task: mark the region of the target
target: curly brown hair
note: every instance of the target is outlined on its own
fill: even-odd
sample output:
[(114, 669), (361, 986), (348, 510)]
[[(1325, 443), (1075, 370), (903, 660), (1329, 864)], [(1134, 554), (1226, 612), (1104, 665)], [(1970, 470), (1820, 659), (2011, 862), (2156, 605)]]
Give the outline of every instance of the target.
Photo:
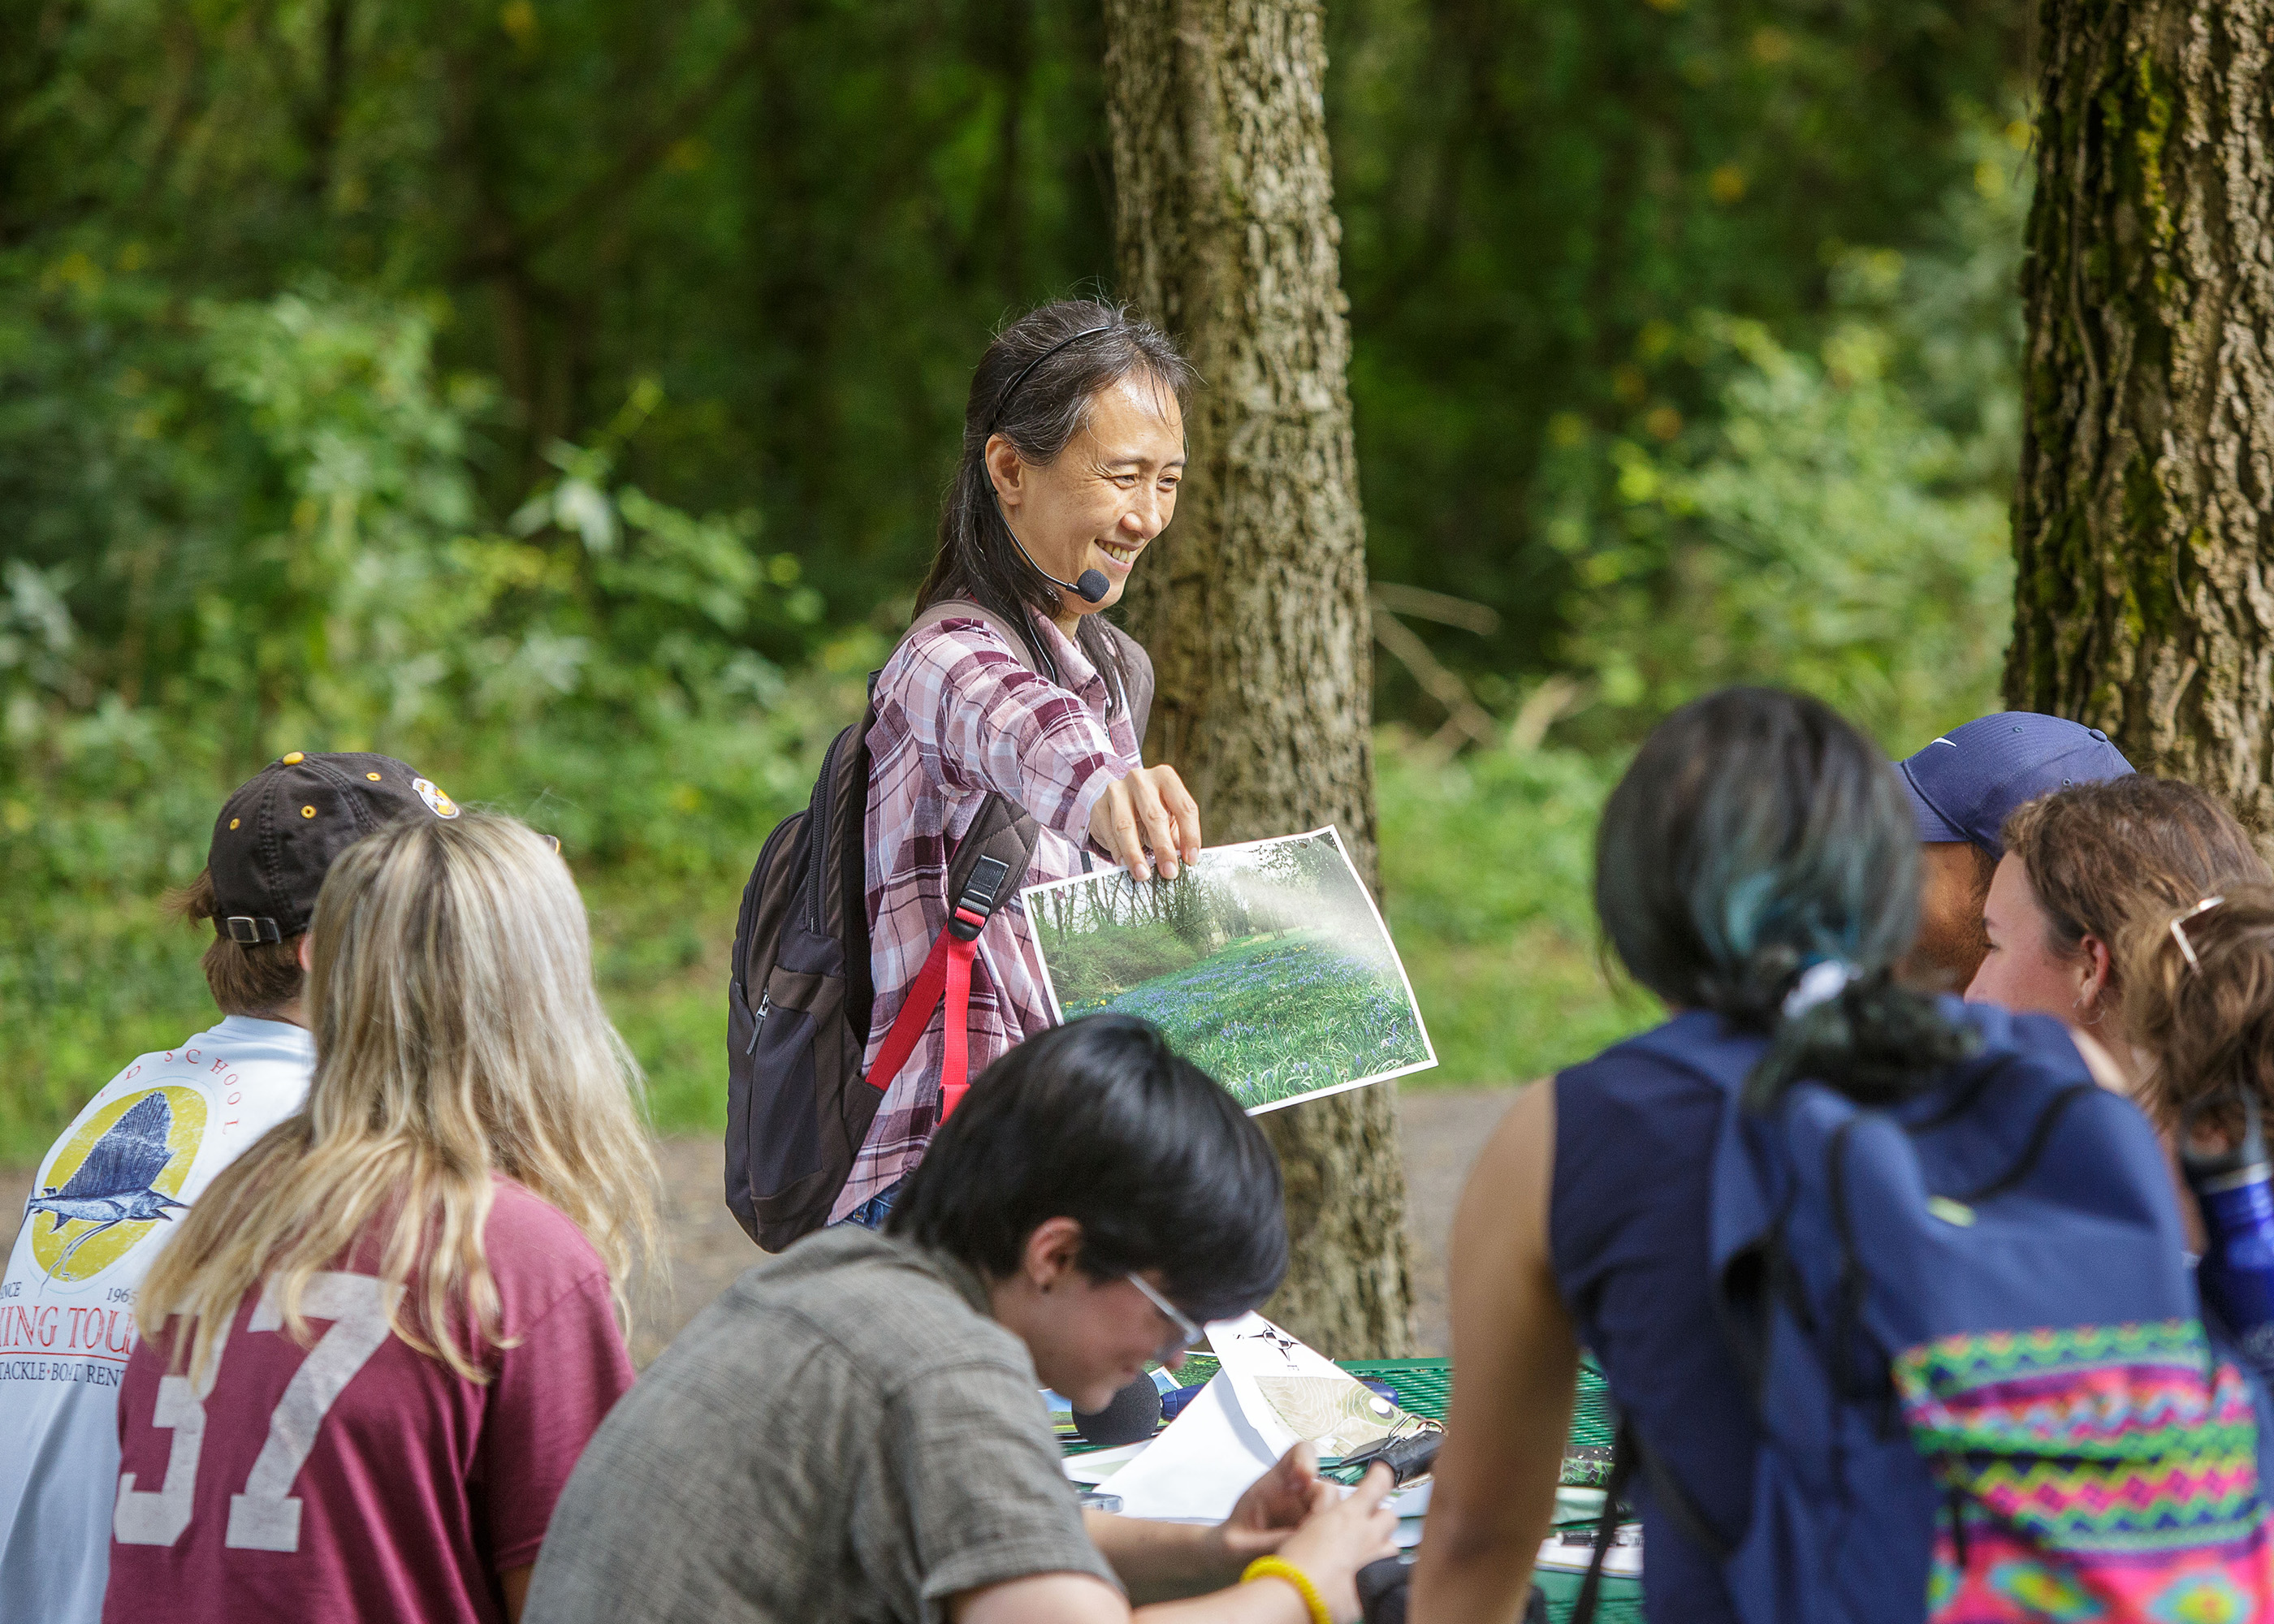
[(2187, 906), (2230, 884), (2274, 883), (2274, 875), (2246, 831), (2219, 801), (2195, 785), (2147, 775), (2135, 775), (2063, 789), (2026, 803), (2007, 816), (2002, 833), (2007, 853), (2020, 861), (2048, 921), (2048, 950), (2060, 958), (2074, 958), (2090, 936), (2108, 945), (2112, 993), (2124, 984), (2120, 944), (2134, 921)]
[[(216, 1004), (226, 1013), (266, 1019), (299, 999), (305, 980), (297, 955), (299, 936), (280, 942), (245, 945), (218, 935), (202, 955), (201, 966)], [(162, 905), (167, 912), (192, 924), (212, 921), (218, 913), (216, 892), (209, 870), (204, 870), (187, 886), (169, 893)]]
[(2229, 885), (2215, 905), (2204, 909), (2198, 899), (2139, 917), (2127, 932), (2125, 1019), (2134, 1043), (2153, 1057), (2154, 1066), (2136, 1098), (2161, 1126), (2176, 1129), (2183, 1116), (2195, 1116), (2197, 1129), (2231, 1134), (2239, 1124), (2240, 1111), (2217, 1103), (2238, 1089), (2255, 1093), (2263, 1108), (2274, 1112), (2274, 884)]

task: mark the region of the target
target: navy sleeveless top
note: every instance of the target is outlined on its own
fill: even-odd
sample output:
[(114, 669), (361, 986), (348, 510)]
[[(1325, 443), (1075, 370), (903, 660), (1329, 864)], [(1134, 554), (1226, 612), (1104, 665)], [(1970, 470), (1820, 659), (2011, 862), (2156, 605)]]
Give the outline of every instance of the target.
[[(1623, 1043), (1556, 1075), (1555, 1161), (1550, 1213), (1550, 1250), (1558, 1288), (1584, 1344), (1600, 1365), (1615, 1403), (1659, 1462), (1677, 1480), (1715, 1531), (1734, 1545), (1749, 1522), (1757, 1435), (1750, 1400), (1709, 1297), (1709, 1198), (1713, 1150), (1726, 1096), (1707, 1079)], [(1653, 1624), (1738, 1624), (1715, 1559), (1684, 1538), (1638, 1480), (1629, 1492), (1643, 1521), (1645, 1613)], [(1693, 1027), (1698, 1044), (1728, 1042), (1728, 1030), (1713, 1012), (1690, 1011), (1668, 1023), (1674, 1036)]]

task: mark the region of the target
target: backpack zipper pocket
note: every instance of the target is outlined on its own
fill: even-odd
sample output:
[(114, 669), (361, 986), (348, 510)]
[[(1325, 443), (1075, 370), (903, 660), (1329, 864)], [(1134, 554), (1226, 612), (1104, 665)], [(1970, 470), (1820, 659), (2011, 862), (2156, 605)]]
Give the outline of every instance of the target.
[(762, 993), (761, 1000), (753, 1013), (753, 1033), (745, 1051), (746, 1057), (754, 1055), (764, 1025), (771, 1006), (771, 990)]

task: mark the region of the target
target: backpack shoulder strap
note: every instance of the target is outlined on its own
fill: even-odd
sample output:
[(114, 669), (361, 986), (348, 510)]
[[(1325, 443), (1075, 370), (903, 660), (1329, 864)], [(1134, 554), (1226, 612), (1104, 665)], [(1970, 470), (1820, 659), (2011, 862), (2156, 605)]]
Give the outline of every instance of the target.
[(1126, 677), (1125, 695), (1141, 753), (1147, 735), (1149, 714), (1156, 690), (1155, 671), (1150, 658), (1141, 644), (1111, 622), (1101, 622), (1121, 658)]
[(948, 872), (949, 917), (907, 994), (867, 1079), (881, 1093), (899, 1073), (937, 1007), (945, 1006), (941, 1078), (941, 1121), (954, 1110), (968, 1086), (968, 994), (971, 965), (981, 932), (1027, 873), (1037, 833), (1037, 824), (1000, 795), (990, 793), (957, 849)]
[(1001, 794), (990, 793), (958, 846), (947, 868), (946, 889), (951, 912), (967, 908), (983, 921), (1011, 896), (1028, 873), (1039, 837), (1039, 827), (1033, 818)]
[[(999, 906), (1010, 899), (1031, 865), (1040, 826), (1024, 810), (998, 793), (990, 792), (956, 848), (945, 875), (949, 919), (907, 993), (867, 1080), (882, 1092), (905, 1064), (933, 1010), (945, 1004), (941, 1121), (953, 1112), (968, 1086), (966, 1055), (970, 966), (979, 936)], [(951, 619), (980, 619), (996, 631), (1024, 669), (1036, 671), (1026, 642), (1005, 619), (968, 600), (955, 599), (932, 605), (918, 613), (893, 652), (924, 629)], [(870, 712), (873, 718), (875, 678), (871, 679)]]
[(1589, 1564), (1567, 1624), (1591, 1624), (1596, 1611), (1601, 1577), (1623, 1515), (1630, 1510), (1622, 1499), (1638, 1474), (1647, 1485), (1655, 1504), (1683, 1538), (1717, 1563), (1727, 1562), (1736, 1548), (1709, 1524), (1691, 1496), (1655, 1454), (1644, 1446), (1630, 1417), (1621, 1417), (1615, 1432), (1612, 1467)]
[(1569, 1616), (1569, 1624), (1593, 1624), (1597, 1607), (1600, 1588), (1607, 1560), (1614, 1543), (1623, 1508), (1622, 1498), (1629, 1485), (1637, 1462), (1630, 1430), (1623, 1420), (1615, 1434), (1612, 1470), (1604, 1487), (1604, 1500), (1595, 1531), (1591, 1560)]
[(1732, 1094), (1739, 1092), (1764, 1049), (1762, 1038), (1731, 1028), (1706, 1011), (1692, 1011), (1626, 1040), (1617, 1048), (1629, 1052), (1646, 1054), (1716, 1085)]
[[(1006, 897), (1004, 887), (1015, 885), (1027, 874), (1040, 832), (1031, 816), (1001, 795), (991, 792), (958, 846), (948, 869), (946, 891), (952, 912), (963, 905), (979, 864), (990, 861), (1001, 863), (1006, 872), (980, 871), (981, 889), (972, 898), (983, 920)], [(1039, 673), (1026, 642), (1005, 618), (969, 599), (955, 598), (933, 604), (918, 613), (894, 651), (925, 629), (953, 619), (980, 619), (1002, 638), (1023, 669)]]

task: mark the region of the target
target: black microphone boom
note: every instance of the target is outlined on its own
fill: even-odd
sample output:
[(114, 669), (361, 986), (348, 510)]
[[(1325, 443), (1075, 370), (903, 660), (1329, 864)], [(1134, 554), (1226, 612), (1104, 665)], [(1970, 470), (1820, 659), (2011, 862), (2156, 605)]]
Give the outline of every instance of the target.
[(1103, 572), (1095, 568), (1087, 569), (1073, 583), (1063, 581), (1043, 570), (1006, 523), (1005, 529), (1028, 562), (1046, 580), (1065, 590), (1073, 592), (1088, 603), (1095, 604), (1101, 602), (1110, 590), (1110, 583)]

